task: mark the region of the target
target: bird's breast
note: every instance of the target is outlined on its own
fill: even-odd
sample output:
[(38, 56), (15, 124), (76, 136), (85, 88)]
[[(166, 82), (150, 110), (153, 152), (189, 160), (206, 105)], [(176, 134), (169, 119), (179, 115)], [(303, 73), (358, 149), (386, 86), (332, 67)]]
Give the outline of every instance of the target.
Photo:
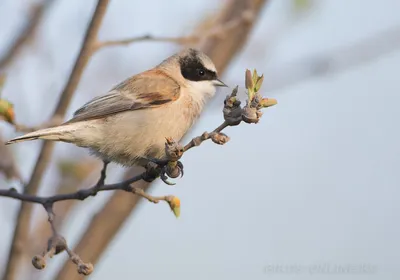
[(199, 102), (193, 99), (190, 95), (182, 94), (178, 100), (155, 108), (124, 112), (108, 118), (104, 127), (102, 143), (99, 147), (99, 153), (108, 156), (111, 160), (119, 162), (126, 165), (131, 165), (137, 163), (138, 159), (149, 157), (162, 158), (165, 156), (165, 137), (171, 137), (179, 142), (198, 117), (203, 107), (203, 102)]

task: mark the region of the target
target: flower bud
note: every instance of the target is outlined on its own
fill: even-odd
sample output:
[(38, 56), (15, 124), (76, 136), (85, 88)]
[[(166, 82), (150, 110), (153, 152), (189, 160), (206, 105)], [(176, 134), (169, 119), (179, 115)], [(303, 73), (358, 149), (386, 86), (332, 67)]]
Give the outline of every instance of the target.
[(245, 73), (245, 86), (248, 91), (253, 91), (254, 86), (252, 74), (251, 74), (250, 70), (247, 69)]
[(14, 123), (15, 119), (15, 115), (14, 111), (13, 104), (4, 99), (0, 99), (0, 119), (3, 119), (8, 122), (12, 124)]
[(177, 161), (178, 160), (182, 157), (184, 150), (182, 146), (176, 141), (170, 137), (168, 137), (166, 138), (165, 149), (166, 155), (169, 160)]
[(77, 270), (79, 274), (85, 275), (86, 276), (90, 275), (93, 271), (94, 270), (94, 266), (90, 263), (80, 263), (82, 264), (78, 264)]
[(36, 269), (41, 270), (45, 268), (46, 266), (46, 261), (44, 257), (40, 255), (37, 255), (32, 258), (32, 264)]
[(273, 98), (264, 98), (259, 102), (261, 103), (259, 103), (262, 108), (266, 108), (277, 104), (277, 100)]
[(242, 113), (242, 119), (247, 123), (257, 123), (259, 120), (259, 118), (257, 114), (257, 110), (254, 108), (252, 108), (247, 106), (243, 108)]
[(212, 141), (217, 144), (222, 145), (228, 142), (230, 139), (226, 134), (219, 132), (221, 133), (213, 133), (211, 136)]
[(260, 89), (262, 85), (264, 79), (264, 75), (263, 75), (259, 77), (257, 77), (257, 80), (254, 87), (255, 92), (258, 92)]
[(167, 199), (167, 201), (170, 207), (174, 214), (177, 218), (180, 216), (180, 201), (178, 197), (174, 196), (169, 196)]

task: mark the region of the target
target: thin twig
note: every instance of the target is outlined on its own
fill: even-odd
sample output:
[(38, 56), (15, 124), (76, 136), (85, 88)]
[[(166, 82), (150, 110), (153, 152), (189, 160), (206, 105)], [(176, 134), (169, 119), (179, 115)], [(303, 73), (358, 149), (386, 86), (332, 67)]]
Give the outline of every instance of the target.
[(45, 0), (41, 3), (37, 4), (33, 7), (31, 12), (30, 17), (26, 24), (12, 43), (1, 59), (0, 57), (0, 71), (7, 67), (12, 62), (19, 52), (27, 42), (31, 39), (34, 34), (40, 23), (44, 13), (53, 1), (54, 0)]
[[(134, 193), (145, 198), (151, 202), (156, 203), (161, 200), (165, 200), (166, 196), (160, 197), (154, 197), (147, 194), (141, 189), (133, 187), (130, 185), (140, 180), (147, 179), (154, 176), (153, 170), (149, 170), (145, 171), (140, 174), (119, 183), (111, 184), (104, 184), (108, 162), (104, 162), (99, 181), (93, 186), (89, 188), (70, 193), (62, 194), (58, 194), (51, 196), (38, 196), (26, 193), (20, 193), (14, 187), (7, 190), (0, 190), (0, 196), (12, 198), (27, 202), (42, 204), (47, 210), (46, 205), (52, 205), (56, 202), (70, 200), (84, 200), (91, 196), (95, 196), (98, 192), (116, 190), (121, 190)], [(223, 123), (210, 133), (205, 133), (201, 136), (193, 138), (184, 148), (184, 152), (196, 146), (200, 144), (193, 144), (193, 142), (202, 142), (212, 138), (217, 134), (230, 125), (225, 120)], [(164, 164), (168, 164), (168, 159)], [(206, 134), (206, 138), (202, 136)], [(194, 139), (199, 139), (198, 141)]]
[(225, 121), (211, 133), (207, 133), (207, 132), (204, 133), (200, 136), (193, 138), (188, 144), (184, 146), (184, 152), (194, 147), (198, 146), (203, 142), (209, 139), (212, 139), (213, 136), (217, 134), (215, 133), (219, 133), (224, 129), (230, 125)]
[(62, 123), (62, 118), (61, 118), (58, 116), (54, 116), (53, 118), (46, 122), (38, 126), (31, 127), (21, 124), (17, 123), (13, 124), (14, 127), (17, 132), (21, 132), (26, 133), (32, 132), (40, 129), (47, 128), (59, 125)]
[[(0, 190), (0, 196), (7, 197), (31, 203), (42, 204), (48, 215), (48, 221), (51, 227), (52, 235), (48, 242), (47, 250), (41, 255), (37, 255), (33, 257), (32, 262), (33, 266), (38, 269), (44, 269), (46, 265), (46, 259), (50, 258), (64, 251), (68, 253), (70, 259), (76, 266), (79, 274), (89, 275), (94, 269), (92, 263), (84, 263), (79, 255), (74, 252), (68, 247), (66, 239), (58, 233), (55, 224), (55, 215), (53, 209), (54, 204), (59, 201), (76, 200), (84, 200), (91, 196), (95, 196), (98, 192), (116, 190), (121, 190), (135, 194), (148, 200), (149, 202), (156, 203), (163, 201), (167, 202), (176, 216), (179, 216), (180, 210), (180, 203), (179, 199), (171, 195), (163, 196), (153, 196), (147, 193), (141, 188), (132, 186), (133, 183), (142, 180), (150, 181), (160, 174), (158, 170), (161, 170), (161, 176), (164, 182), (168, 183), (163, 177), (167, 176), (163, 172), (175, 178), (179, 176), (179, 172), (183, 176), (183, 165), (178, 161), (184, 152), (198, 145), (202, 142), (211, 139), (216, 143), (221, 144), (226, 143), (228, 140), (220, 140), (227, 136), (220, 133), (223, 129), (229, 126), (229, 122), (225, 121), (210, 133), (203, 133), (203, 135), (192, 139), (186, 146), (186, 150), (171, 138), (167, 138), (166, 150), (166, 154), (173, 157), (166, 160), (163, 166), (150, 164), (144, 172), (122, 182), (113, 184), (104, 184), (106, 177), (106, 170), (109, 162), (105, 161), (102, 169), (100, 178), (96, 184), (89, 188), (66, 194), (58, 194), (51, 196), (39, 196), (27, 193), (20, 193), (14, 187), (7, 190)], [(199, 144), (191, 144), (196, 143), (195, 139), (199, 139)]]
[(108, 164), (109, 164), (109, 161), (103, 161), (103, 167), (100, 174), (100, 177), (96, 185), (99, 188), (103, 185), (105, 184), (105, 180), (107, 175), (106, 173)]
[(202, 38), (209, 37), (213, 37), (222, 38), (226, 37), (228, 33), (237, 27), (244, 22), (252, 22), (255, 17), (253, 11), (250, 9), (240, 14), (242, 15), (227, 22), (223, 25), (219, 25), (207, 31), (203, 34), (197, 35), (193, 35), (178, 37), (159, 37), (151, 35), (146, 35), (130, 38), (117, 40), (113, 40), (98, 42), (95, 46), (96, 51), (105, 47), (116, 46), (124, 46), (139, 42), (166, 42), (178, 44), (183, 45), (194, 44), (199, 43)]
[(87, 189), (80, 190), (75, 192), (64, 194), (59, 194), (52, 196), (40, 196), (32, 195), (24, 193), (19, 193), (16, 189), (12, 188), (7, 190), (0, 190), (0, 196), (14, 198), (26, 202), (36, 203), (44, 205), (47, 204), (52, 204), (59, 201), (72, 200), (84, 200), (91, 196), (95, 196), (99, 192), (103, 191), (118, 190), (124, 190), (129, 192), (133, 191), (129, 184), (131, 184), (142, 179), (142, 174), (136, 176), (122, 182), (114, 184), (109, 184), (98, 186), (97, 184)]
[(52, 236), (48, 240), (47, 248), (42, 255), (37, 255), (33, 257), (32, 262), (33, 266), (38, 269), (44, 269), (46, 266), (46, 260), (53, 257), (53, 256), (66, 251), (69, 256), (70, 260), (77, 266), (77, 270), (79, 274), (87, 275), (91, 274), (94, 269), (92, 263), (84, 263), (80, 257), (69, 248), (66, 239), (60, 234), (58, 232), (55, 226), (55, 215), (53, 211), (53, 203), (48, 203), (43, 205), (48, 215), (48, 221), (51, 227), (52, 231)]
[(199, 40), (198, 36), (175, 37), (157, 37), (150, 35), (142, 35), (144, 36), (140, 36), (126, 39), (114, 40), (99, 42), (96, 44), (95, 49), (96, 51), (101, 49), (105, 47), (116, 46), (125, 46), (133, 43), (150, 41), (153, 42), (167, 42), (179, 44), (186, 45), (186, 44), (195, 43)]
[[(59, 168), (59, 181), (52, 194), (56, 194), (76, 191), (80, 189), (85, 188), (89, 185), (96, 182), (93, 177), (95, 174), (100, 173), (101, 165), (100, 161), (94, 159), (87, 160), (78, 159), (71, 161), (61, 161)], [(24, 255), (33, 255), (40, 251), (43, 243), (51, 232), (48, 228), (48, 220), (40, 217), (30, 232), (29, 238), (27, 242), (29, 248), (25, 248)], [(54, 212), (57, 213), (57, 217), (55, 221), (55, 227), (62, 229), (68, 216), (78, 202), (77, 200), (68, 200), (54, 205)], [(36, 273), (32, 275), (31, 279), (35, 279), (38, 277)]]
[[(70, 75), (67, 83), (61, 95), (53, 117), (61, 117), (65, 115), (67, 108), (74, 93), (84, 70), (93, 52), (93, 47), (97, 40), (97, 35), (107, 8), (109, 0), (99, 0), (86, 33), (86, 35), (74, 67)], [(23, 244), (27, 239), (29, 231), (30, 219), (32, 210), (31, 205), (23, 203), (19, 211), (11, 247), (9, 254), (7, 265), (3, 279), (6, 280), (16, 280), (19, 267), (18, 263), (22, 255)], [(46, 141), (43, 145), (36, 163), (30, 180), (24, 191), (25, 194), (30, 195), (36, 194), (43, 177), (44, 172), (47, 168), (53, 149), (54, 144)]]
[[(99, 260), (104, 252), (120, 229), (135, 210), (141, 200), (136, 197), (130, 197), (121, 192), (114, 192), (114, 193), (99, 212), (93, 217), (90, 223), (74, 249), (82, 258), (90, 260), (94, 264)], [(221, 75), (234, 56), (238, 54), (242, 47), (246, 42), (249, 34), (251, 33), (255, 20), (249, 24), (243, 23), (235, 28), (235, 32), (229, 32), (224, 40), (215, 37), (207, 36), (203, 38), (194, 47), (208, 54), (213, 61)], [(271, 1), (267, 0), (232, 0), (225, 3), (220, 13), (216, 16), (215, 25), (223, 25), (238, 17), (242, 16), (243, 11), (247, 10), (251, 7), (256, 20), (263, 8)], [(66, 280), (77, 279), (75, 269), (66, 262), (55, 278), (61, 280)], [(151, 189), (155, 185), (144, 181), (139, 181), (135, 185), (140, 185), (141, 188), (145, 190)], [(125, 175), (125, 178), (129, 177), (138, 172), (137, 166), (128, 170)]]

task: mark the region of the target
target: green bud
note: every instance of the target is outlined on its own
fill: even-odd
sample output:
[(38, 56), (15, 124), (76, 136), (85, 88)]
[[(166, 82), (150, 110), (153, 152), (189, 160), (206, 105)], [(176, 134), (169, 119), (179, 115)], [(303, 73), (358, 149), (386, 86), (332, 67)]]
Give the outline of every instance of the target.
[(273, 98), (263, 98), (260, 102), (260, 106), (263, 106), (261, 107), (266, 108), (277, 104), (277, 100)]
[(14, 113), (13, 104), (4, 99), (0, 99), (0, 119), (3, 119), (10, 123), (14, 123)]
[(263, 75), (259, 77), (258, 77), (256, 82), (255, 84), (254, 91), (257, 92), (259, 91), (263, 83), (264, 77), (264, 75)]

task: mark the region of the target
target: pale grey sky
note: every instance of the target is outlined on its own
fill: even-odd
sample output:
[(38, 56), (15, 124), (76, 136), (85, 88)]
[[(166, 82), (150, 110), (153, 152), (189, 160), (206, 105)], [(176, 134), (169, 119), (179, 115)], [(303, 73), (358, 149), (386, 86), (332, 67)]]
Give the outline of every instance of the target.
[[(296, 280), (311, 279), (400, 279), (399, 198), (400, 135), (398, 129), (400, 94), (399, 74), (400, 52), (395, 52), (368, 63), (331, 76), (311, 79), (284, 89), (266, 92), (264, 96), (277, 98), (279, 103), (266, 111), (258, 125), (242, 125), (226, 130), (232, 141), (221, 147), (208, 142), (184, 156), (185, 175), (174, 188), (158, 183), (152, 194), (176, 194), (182, 200), (181, 217), (176, 220), (164, 204), (155, 205), (144, 202), (129, 220), (97, 265), (91, 279), (238, 279), (291, 279)], [(396, 0), (375, 1), (355, 0), (346, 1), (320, 0), (310, 14), (294, 22), (289, 22), (286, 1), (274, 0), (264, 13), (244, 52), (231, 64), (223, 80), (237, 84), (243, 81), (243, 70), (256, 67), (259, 72), (276, 74), (274, 70), (305, 57), (346, 46), (400, 24), (400, 2)], [(76, 51), (94, 1), (60, 0), (43, 27), (40, 41), (13, 66), (5, 94), (15, 103), (20, 119), (28, 124), (36, 124), (49, 117)], [(219, 1), (126, 1), (112, 1), (101, 32), (101, 38), (117, 38), (150, 33), (157, 35), (186, 35), (199, 19), (219, 6)], [(153, 66), (176, 49), (169, 45), (147, 43), (105, 50), (97, 54), (86, 71), (69, 114), (83, 102), (130, 75)], [(103, 194), (79, 205), (66, 229), (62, 231), (70, 242), (75, 242), (89, 220), (109, 194)], [(363, 266), (372, 269), (366, 274), (312, 274), (316, 265)], [(27, 179), (39, 146), (38, 142), (14, 147), (19, 161), (23, 161), (23, 174)], [(214, 128), (222, 121), (221, 111), (214, 108), (207, 110), (192, 132), (192, 136)], [(0, 216), (6, 229), (0, 243), (5, 253), (8, 249), (8, 239), (11, 235), (13, 218), (8, 211)], [(48, 264), (47, 272), (54, 273), (65, 258), (57, 257)], [(47, 193), (56, 180), (52, 166), (53, 175), (47, 175), (42, 193)], [(0, 22), (6, 22), (2, 17), (12, 15), (1, 8), (15, 6), (10, 0), (0, 5)], [(68, 144), (59, 144), (57, 148), (57, 156), (67, 155)], [(4, 207), (15, 207), (16, 203), (7, 199), (0, 199)], [(0, 28), (0, 38), (7, 38), (7, 30)], [(47, 97), (41, 101), (32, 98), (35, 93)], [(270, 271), (271, 264), (287, 270)], [(298, 268), (295, 273), (288, 273), (287, 266)], [(77, 217), (78, 211), (89, 211), (88, 215)], [(4, 126), (9, 137), (13, 132)], [(49, 273), (42, 279), (53, 279)], [(107, 72), (107, 64), (115, 71)], [(116, 172), (122, 172), (122, 168), (115, 167)], [(75, 149), (78, 154), (86, 151)]]

